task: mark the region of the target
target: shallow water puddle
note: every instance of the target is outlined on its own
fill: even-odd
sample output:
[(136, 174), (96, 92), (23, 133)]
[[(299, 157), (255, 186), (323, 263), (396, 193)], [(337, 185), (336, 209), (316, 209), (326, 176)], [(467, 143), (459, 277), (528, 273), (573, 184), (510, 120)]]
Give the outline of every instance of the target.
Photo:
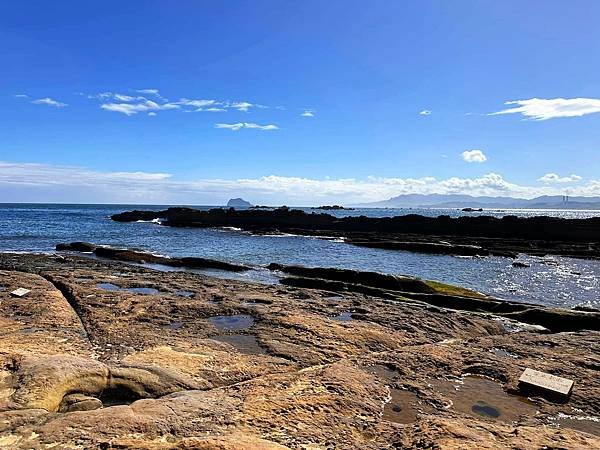
[(230, 344), (242, 353), (246, 354), (257, 355), (262, 354), (266, 354), (266, 350), (259, 344), (255, 335), (248, 335), (234, 334), (232, 335), (226, 335), (213, 337), (212, 339), (222, 342)]
[(497, 356), (509, 358), (519, 359), (519, 356), (501, 348), (493, 348), (489, 351), (495, 354)]
[(348, 322), (352, 320), (352, 312), (346, 311), (339, 314), (340, 315), (330, 318), (333, 320), (344, 322)]
[(195, 296), (195, 292), (186, 290), (179, 290), (174, 293), (178, 296), (189, 298), (193, 298)]
[(99, 283), (95, 286), (98, 288), (103, 290), (114, 291), (121, 290), (121, 287), (111, 283)]
[(505, 421), (515, 421), (522, 415), (533, 416), (537, 410), (536, 406), (526, 398), (506, 393), (500, 383), (480, 376), (467, 376), (461, 380), (453, 382), (438, 380), (433, 381), (432, 385), (441, 393), (448, 397), (452, 402), (451, 409), (474, 416)]
[(252, 316), (243, 314), (236, 314), (238, 315), (220, 316), (214, 316), (209, 318), (210, 323), (218, 329), (223, 331), (240, 330), (248, 329), (254, 325), (254, 319)]
[(159, 293), (160, 291), (154, 288), (143, 287), (123, 288), (119, 286), (112, 283), (97, 283), (96, 287), (103, 290), (111, 291), (115, 291), (124, 290), (134, 293), (146, 295), (154, 295)]
[(159, 293), (160, 291), (154, 288), (142, 287), (135, 287), (133, 288), (129, 288), (125, 289), (127, 290), (134, 293), (145, 295), (155, 295)]
[(406, 424), (413, 423), (417, 418), (418, 408), (417, 410), (418, 399), (415, 393), (409, 391), (397, 389), (390, 389), (391, 400), (384, 406), (382, 419), (397, 423)]

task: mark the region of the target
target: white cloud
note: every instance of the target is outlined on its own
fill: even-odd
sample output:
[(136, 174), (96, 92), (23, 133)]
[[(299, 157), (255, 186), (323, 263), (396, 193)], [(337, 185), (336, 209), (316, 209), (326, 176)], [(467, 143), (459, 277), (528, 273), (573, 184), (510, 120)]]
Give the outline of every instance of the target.
[(572, 98), (568, 99), (562, 98), (547, 99), (533, 98), (532, 99), (511, 101), (505, 102), (506, 105), (519, 105), (511, 108), (488, 114), (491, 115), (514, 114), (521, 114), (525, 117), (540, 121), (554, 118), (567, 117), (579, 117), (588, 114), (596, 113), (600, 112), (600, 99), (588, 98)]
[[(79, 167), (0, 162), (0, 194), (12, 193), (11, 197), (19, 201), (23, 192), (30, 192), (30, 198), (39, 201), (72, 201), (77, 194), (77, 201), (140, 203), (219, 204), (234, 196), (240, 196), (269, 204), (290, 204), (303, 205), (322, 202), (355, 203), (381, 200), (402, 194), (418, 193), (461, 194), (498, 196), (498, 195), (529, 198), (541, 195), (564, 195), (564, 185), (528, 186), (511, 183), (495, 172), (476, 178), (453, 177), (445, 179), (437, 179), (433, 177), (411, 178), (391, 178), (369, 177), (365, 179), (344, 178), (340, 179), (318, 179), (272, 175), (255, 178), (231, 179), (200, 179), (192, 181), (175, 180), (170, 174), (146, 172), (101, 172)], [(600, 178), (568, 188), (571, 196), (600, 196)]]
[(469, 150), (462, 152), (461, 156), (464, 161), (471, 163), (482, 163), (486, 161), (487, 159), (486, 155), (480, 150)]
[(136, 91), (136, 92), (148, 95), (154, 95), (158, 97), (161, 97), (158, 89), (140, 89)]
[(117, 100), (126, 102), (130, 102), (136, 100), (145, 100), (145, 98), (143, 97), (135, 97), (127, 95), (121, 94), (114, 94), (114, 98)]
[(197, 108), (203, 108), (207, 106), (212, 106), (219, 103), (214, 100), (200, 99), (191, 99), (183, 98), (178, 101), (173, 103), (187, 106), (191, 106)]
[(48, 97), (45, 98), (43, 98), (31, 101), (31, 103), (52, 106), (59, 108), (65, 107), (69, 105), (66, 104)]
[(312, 110), (306, 110), (300, 115), (303, 117), (314, 117), (315, 115), (314, 111)]
[(231, 108), (236, 109), (239, 111), (248, 112), (248, 111), (251, 107), (258, 106), (248, 102), (234, 102), (232, 103), (227, 103), (226, 106), (227, 107)]
[(419, 112), (419, 116), (420, 115), (426, 116), (431, 115), (431, 111), (429, 110), (423, 110)]
[(29, 96), (25, 94), (17, 94), (13, 96), (16, 98), (29, 98)]
[(155, 116), (158, 114), (154, 112), (150, 112), (149, 111), (148, 116)]
[(243, 128), (252, 129), (257, 129), (265, 131), (277, 130), (278, 128), (275, 124), (261, 125), (254, 123), (234, 123), (232, 124), (222, 123), (215, 124), (215, 128), (222, 129), (228, 129), (234, 131), (238, 131)]
[(109, 111), (118, 112), (130, 116), (142, 112), (176, 109), (180, 107), (176, 104), (170, 103), (159, 104), (153, 101), (145, 99), (136, 103), (105, 103), (101, 104), (101, 108)]
[(569, 176), (560, 177), (557, 173), (548, 173), (538, 179), (538, 181), (545, 183), (568, 183), (581, 181), (582, 177), (578, 175), (573, 174)]

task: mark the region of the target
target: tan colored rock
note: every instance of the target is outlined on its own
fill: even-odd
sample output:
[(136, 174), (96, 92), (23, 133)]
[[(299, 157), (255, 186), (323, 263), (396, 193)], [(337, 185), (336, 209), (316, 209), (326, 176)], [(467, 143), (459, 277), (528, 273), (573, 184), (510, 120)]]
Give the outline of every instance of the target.
[[(593, 419), (600, 417), (600, 382), (597, 375), (600, 364), (600, 333), (587, 331), (547, 334), (531, 332), (508, 333), (496, 317), (447, 310), (414, 302), (395, 302), (360, 294), (260, 285), (210, 278), (188, 273), (164, 273), (133, 266), (69, 257), (61, 259), (40, 255), (0, 255), (0, 268), (11, 269), (2, 275), (2, 285), (22, 286), (32, 291), (21, 299), (0, 297), (0, 449), (97, 448), (146, 449), (290, 449), (483, 448), (600, 448), (598, 426)], [(575, 387), (568, 403), (552, 403), (540, 397), (520, 400), (517, 381), (525, 366), (575, 380)], [(148, 295), (127, 289), (139, 287), (156, 288)], [(119, 290), (103, 290), (98, 283), (113, 283)], [(232, 328), (220, 329), (218, 323), (233, 324)]]

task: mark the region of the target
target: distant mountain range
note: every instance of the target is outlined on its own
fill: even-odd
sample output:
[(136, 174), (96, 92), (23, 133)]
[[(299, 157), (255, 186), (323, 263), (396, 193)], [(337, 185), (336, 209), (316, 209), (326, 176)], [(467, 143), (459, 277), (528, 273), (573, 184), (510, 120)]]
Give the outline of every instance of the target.
[(382, 207), (405, 208), (493, 208), (520, 209), (589, 209), (600, 210), (600, 197), (575, 197), (553, 196), (542, 196), (531, 199), (524, 199), (509, 197), (474, 196), (458, 194), (404, 194), (383, 201), (353, 205), (359, 207)]

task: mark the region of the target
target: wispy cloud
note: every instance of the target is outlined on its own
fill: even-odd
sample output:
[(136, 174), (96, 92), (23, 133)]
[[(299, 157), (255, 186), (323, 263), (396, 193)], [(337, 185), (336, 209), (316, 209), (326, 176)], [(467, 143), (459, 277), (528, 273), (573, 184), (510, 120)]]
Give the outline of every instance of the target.
[[(441, 194), (502, 195), (524, 198), (530, 198), (540, 195), (564, 195), (565, 184), (555, 185), (519, 185), (506, 180), (501, 174), (491, 173), (475, 178), (452, 177), (443, 179), (432, 177), (410, 178), (392, 178), (370, 177), (363, 179), (320, 179), (271, 175), (254, 178), (232, 179), (201, 179), (189, 181), (181, 181), (166, 173), (138, 172), (101, 172), (79, 167), (59, 166), (35, 164), (0, 162), (0, 193), (16, 189), (34, 193), (36, 198), (46, 201), (58, 200), (60, 197), (47, 197), (52, 192), (73, 199), (73, 193), (85, 193), (86, 197), (78, 197), (88, 201), (162, 203), (194, 203), (217, 204), (234, 196), (242, 196), (264, 203), (304, 204), (308, 202), (332, 201), (344, 203), (375, 201), (389, 198), (396, 195), (415, 193), (426, 194), (437, 193)], [(600, 196), (600, 179), (569, 186), (570, 195)]]
[(158, 89), (140, 89), (135, 92), (148, 95), (153, 95), (159, 97), (161, 97)]
[(538, 179), (538, 181), (545, 183), (569, 183), (581, 181), (582, 177), (578, 175), (573, 174), (569, 176), (564, 176), (562, 177), (555, 173), (548, 173)]
[(461, 156), (464, 161), (471, 163), (482, 163), (486, 161), (487, 159), (486, 155), (480, 150), (469, 150), (462, 152)]
[(314, 117), (315, 115), (315, 114), (314, 110), (304, 110), (303, 114), (302, 112), (301, 115), (303, 117)]
[(275, 124), (261, 125), (254, 123), (234, 123), (230, 124), (224, 123), (217, 123), (214, 128), (223, 129), (228, 129), (234, 131), (238, 131), (244, 128), (251, 129), (256, 129), (266, 131), (276, 130), (279, 129)]
[(533, 99), (510, 101), (505, 102), (505, 105), (518, 105), (518, 106), (487, 114), (491, 115), (520, 114), (528, 118), (539, 121), (564, 117), (577, 117), (600, 112), (600, 99), (588, 98), (572, 98), (568, 99), (562, 98), (547, 99), (531, 98)]
[(430, 110), (426, 110), (426, 109), (421, 111), (420, 110), (419, 115), (426, 116), (431, 115), (432, 112)]
[[(31, 100), (30, 103), (38, 105), (43, 105), (52, 106), (58, 108), (62, 108), (68, 106), (67, 104), (56, 100), (49, 97), (44, 97), (46, 98), (34, 99), (36, 100)], [(31, 98), (28, 95), (24, 94), (18, 94), (13, 97), (18, 98), (22, 98), (27, 99)]]
[(132, 95), (113, 92), (100, 92), (102, 93), (84, 95), (90, 99), (101, 100), (100, 108), (110, 111), (119, 112), (129, 116), (150, 110), (173, 110), (177, 109), (183, 112), (222, 112), (231, 111), (248, 112), (253, 108), (264, 109), (268, 108), (267, 106), (246, 101), (230, 101), (210, 99), (198, 99), (183, 97), (175, 101), (169, 101), (161, 95), (158, 89), (137, 89), (136, 93), (152, 97), (150, 98), (139, 95)]

